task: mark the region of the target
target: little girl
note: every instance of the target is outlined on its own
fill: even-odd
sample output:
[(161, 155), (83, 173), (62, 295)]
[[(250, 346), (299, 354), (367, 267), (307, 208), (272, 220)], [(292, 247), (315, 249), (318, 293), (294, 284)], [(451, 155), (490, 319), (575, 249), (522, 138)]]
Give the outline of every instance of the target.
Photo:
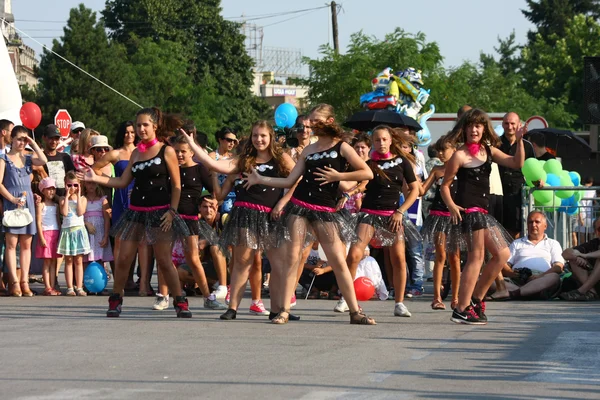
[(98, 260), (103, 266), (105, 262), (114, 261), (111, 245), (109, 239), (109, 234), (111, 217), (108, 211), (110, 207), (107, 198), (99, 185), (93, 182), (85, 182), (83, 193), (87, 201), (87, 204), (84, 216), (84, 223), (89, 235), (89, 241), (91, 250), (84, 259), (85, 265)]
[[(65, 177), (66, 196), (60, 199), (60, 209), (63, 219), (58, 250), (58, 254), (65, 256), (65, 277), (67, 284), (66, 296), (85, 296), (87, 295), (83, 288), (83, 256), (91, 252), (90, 245), (84, 222), (84, 215), (87, 205), (87, 198), (81, 195), (81, 187), (74, 171), (69, 171)], [(75, 274), (76, 287), (72, 287), (74, 278), (73, 274)]]
[(37, 259), (43, 260), (43, 272), (42, 272), (45, 289), (42, 295), (49, 296), (56, 296), (61, 295), (60, 291), (54, 289), (56, 281), (57, 258), (59, 257), (57, 253), (58, 244), (60, 233), (57, 203), (53, 200), (56, 193), (56, 184), (53, 178), (45, 177), (38, 186), (44, 200), (36, 205), (36, 221), (38, 233), (38, 241), (35, 251), (35, 255)]

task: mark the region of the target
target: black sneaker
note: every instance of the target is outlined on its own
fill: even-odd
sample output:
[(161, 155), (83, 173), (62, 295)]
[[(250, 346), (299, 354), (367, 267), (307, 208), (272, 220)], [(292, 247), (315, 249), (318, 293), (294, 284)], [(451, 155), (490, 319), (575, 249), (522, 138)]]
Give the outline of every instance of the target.
[(192, 314), (189, 308), (188, 300), (183, 296), (178, 296), (174, 298), (173, 303), (175, 309), (177, 314), (177, 318), (191, 318)]
[(118, 294), (112, 294), (109, 298), (108, 300), (109, 304), (109, 308), (107, 312), (107, 317), (119, 317), (121, 313), (122, 305), (123, 301), (122, 297)]
[(480, 321), (487, 323), (488, 320), (486, 315), (485, 314), (486, 304), (485, 306), (485, 301), (473, 299), (471, 301), (471, 305), (478, 316)]
[(237, 311), (233, 309), (227, 309), (227, 311), (220, 316), (220, 319), (223, 320), (232, 320), (236, 319)]
[(459, 312), (456, 308), (453, 312), (451, 319), (452, 322), (463, 324), (476, 325), (484, 325), (488, 322), (484, 321), (481, 321), (478, 315), (475, 311), (472, 306), (468, 306), (463, 312)]

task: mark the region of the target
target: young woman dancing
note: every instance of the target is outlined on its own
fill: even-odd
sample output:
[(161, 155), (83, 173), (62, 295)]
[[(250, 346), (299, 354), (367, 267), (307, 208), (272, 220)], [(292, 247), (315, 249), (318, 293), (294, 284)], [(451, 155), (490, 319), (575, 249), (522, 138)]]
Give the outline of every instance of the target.
[(113, 293), (109, 298), (109, 307), (106, 317), (118, 317), (121, 312), (124, 289), (130, 267), (141, 243), (152, 245), (159, 270), (164, 278), (174, 299), (173, 305), (179, 318), (191, 318), (187, 299), (182, 295), (177, 272), (173, 267), (171, 256), (174, 240), (182, 240), (190, 234), (187, 226), (177, 212), (181, 193), (180, 173), (175, 151), (164, 142), (177, 129), (183, 124), (177, 117), (165, 115), (157, 108), (146, 108), (139, 111), (136, 118), (136, 131), (141, 141), (131, 155), (130, 161), (120, 177), (97, 176), (91, 168), (79, 175), (85, 180), (116, 188), (125, 188), (135, 178), (129, 206), (112, 230), (113, 235), (122, 242), (116, 259)]
[[(374, 178), (366, 185), (366, 194), (362, 203), (361, 209), (357, 216), (357, 224), (356, 233), (359, 240), (351, 246), (347, 259), (348, 266), (354, 279), (359, 262), (363, 259), (365, 250), (373, 237), (381, 247), (388, 247), (390, 251), (390, 259), (393, 270), (393, 280), (395, 289), (395, 316), (410, 317), (411, 314), (403, 303), (406, 278), (405, 242), (413, 245), (420, 241), (421, 237), (416, 228), (405, 216), (406, 212), (414, 202), (419, 194), (419, 186), (408, 158), (401, 150), (401, 144), (406, 140), (397, 134), (388, 126), (380, 125), (373, 130), (372, 139), (374, 151), (368, 164), (374, 173)], [(405, 181), (410, 191), (404, 203), (399, 207), (399, 195)]]
[[(441, 183), (445, 174), (446, 164), (456, 150), (456, 145), (448, 140), (448, 136), (444, 135), (435, 143), (434, 147), (440, 160), (444, 164), (433, 168), (423, 186), (425, 192), (430, 189), (434, 182), (439, 182), (426, 219), (421, 230), (424, 242), (435, 244), (435, 260), (433, 270), (433, 300), (430, 307), (434, 310), (446, 310), (441, 296), (442, 273), (447, 258), (450, 265), (452, 288), (451, 310), (455, 309), (458, 301), (460, 274), (460, 252), (456, 249), (447, 249), (447, 243), (452, 225), (449, 211), (441, 196), (440, 189)], [(454, 199), (458, 185), (455, 181), (450, 184), (451, 195)]]
[[(446, 167), (443, 183), (440, 190), (451, 216), (451, 220), (454, 225), (450, 235), (449, 248), (459, 248), (468, 250), (468, 258), (461, 275), (460, 288), (458, 303), (452, 314), (451, 320), (457, 323), (482, 325), (487, 323), (483, 299), (490, 286), (510, 256), (508, 247), (512, 240), (510, 235), (492, 216), (488, 215), (489, 195), (489, 178), (492, 161), (506, 167), (516, 169), (521, 168), (524, 162), (524, 150), (522, 140), (526, 127), (520, 127), (516, 134), (517, 146), (515, 156), (509, 156), (495, 147), (499, 142), (487, 114), (480, 109), (472, 109), (465, 113), (449, 139), (455, 143), (463, 143), (450, 159)], [(479, 272), (484, 261), (485, 249), (493, 255), (479, 277)], [(458, 186), (455, 200), (452, 197), (450, 188), (456, 176)]]
[[(351, 146), (342, 140), (344, 133), (334, 122), (326, 123), (316, 120), (314, 110), (310, 117), (312, 130), (320, 138), (317, 142), (306, 147), (303, 151), (290, 175), (286, 178), (274, 178), (262, 176), (255, 171), (246, 175), (247, 188), (257, 185), (261, 185), (284, 188), (293, 186), (302, 177), (294, 193), (281, 218), (286, 239), (281, 245), (287, 255), (285, 261), (279, 260), (277, 267), (282, 270), (285, 282), (280, 313), (273, 319), (273, 323), (284, 324), (289, 320), (290, 300), (297, 281), (297, 268), (308, 235), (314, 235), (321, 245), (334, 272), (341, 292), (347, 300), (350, 311), (350, 320), (352, 324), (374, 325), (375, 321), (361, 312), (356, 299), (352, 278), (345, 260), (346, 248), (345, 242), (356, 238), (352, 223), (346, 210), (336, 211), (339, 181), (360, 181), (372, 179), (373, 173), (364, 161), (359, 157)], [(345, 172), (349, 164), (353, 168), (353, 172)]]

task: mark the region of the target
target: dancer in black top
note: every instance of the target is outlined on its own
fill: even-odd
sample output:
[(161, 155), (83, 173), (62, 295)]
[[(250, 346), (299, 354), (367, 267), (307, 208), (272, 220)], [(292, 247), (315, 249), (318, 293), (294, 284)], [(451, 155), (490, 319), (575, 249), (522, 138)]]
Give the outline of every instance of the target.
[[(492, 216), (488, 215), (489, 179), (492, 160), (502, 166), (513, 168), (521, 168), (524, 162), (524, 153), (522, 139), (526, 127), (519, 129), (516, 134), (517, 148), (515, 156), (509, 156), (495, 147), (498, 141), (487, 114), (479, 109), (472, 109), (464, 114), (450, 139), (456, 143), (463, 143), (448, 162), (440, 191), (451, 215), (452, 224), (458, 224), (451, 230), (449, 244), (450, 248), (465, 248), (468, 252), (468, 259), (461, 276), (459, 300), (451, 318), (453, 322), (468, 324), (487, 324), (483, 299), (490, 286), (510, 256), (508, 247), (512, 240), (510, 235)], [(479, 278), (479, 273), (484, 260), (485, 250), (489, 251), (492, 256)], [(456, 199), (452, 198), (450, 189), (456, 175), (458, 184)]]
[[(447, 243), (452, 226), (450, 213), (441, 196), (440, 189), (446, 169), (446, 164), (456, 150), (456, 145), (448, 140), (448, 135), (443, 135), (434, 145), (439, 158), (444, 164), (433, 168), (423, 186), (423, 191), (426, 192), (430, 189), (434, 182), (438, 183), (428, 216), (425, 220), (421, 231), (424, 241), (435, 245), (435, 259), (433, 271), (433, 299), (430, 307), (435, 310), (446, 310), (441, 297), (442, 274), (447, 256), (450, 266), (452, 289), (451, 309), (455, 308), (458, 303), (458, 299), (460, 275), (460, 252), (455, 248), (449, 248)], [(456, 179), (450, 186), (451, 195), (454, 199), (458, 186)]]
[(137, 113), (136, 131), (141, 141), (133, 152), (129, 163), (120, 177), (99, 176), (90, 168), (78, 174), (80, 179), (115, 188), (125, 188), (135, 177), (135, 184), (132, 191), (129, 207), (113, 227), (111, 233), (122, 241), (115, 268), (113, 294), (109, 298), (108, 317), (117, 317), (121, 314), (122, 298), (130, 266), (136, 255), (139, 243), (152, 244), (157, 264), (174, 298), (174, 306), (178, 317), (191, 318), (187, 299), (182, 294), (177, 273), (173, 266), (171, 256), (173, 242), (189, 235), (189, 230), (177, 212), (181, 191), (179, 168), (175, 151), (164, 142), (182, 123), (178, 118), (170, 115), (165, 115), (157, 108), (144, 108)]
[[(400, 145), (406, 141), (387, 126), (382, 125), (375, 128), (372, 134), (373, 150), (369, 164), (374, 174), (374, 178), (366, 185), (366, 192), (360, 211), (357, 216), (357, 224), (356, 233), (359, 240), (351, 246), (347, 259), (348, 265), (354, 280), (359, 262), (363, 259), (365, 250), (373, 237), (379, 246), (390, 248), (390, 259), (393, 270), (393, 280), (396, 290), (394, 315), (410, 317), (410, 313), (403, 303), (407, 276), (406, 272), (405, 243), (414, 246), (421, 240), (421, 236), (412, 222), (405, 215), (406, 211), (414, 202), (419, 194), (419, 183), (416, 178), (411, 164), (408, 159), (412, 155), (404, 155)], [(409, 194), (404, 203), (399, 207), (399, 198), (404, 183), (408, 184)]]
[[(375, 321), (362, 313), (356, 300), (352, 278), (345, 260), (346, 249), (345, 242), (355, 240), (356, 237), (350, 217), (346, 210), (336, 211), (339, 181), (361, 181), (373, 178), (373, 173), (364, 161), (359, 157), (351, 146), (341, 140), (344, 133), (333, 121), (326, 123), (316, 120), (318, 109), (311, 113), (311, 126), (315, 135), (320, 138), (317, 142), (306, 147), (302, 152), (295, 167), (287, 178), (269, 178), (261, 175), (254, 171), (246, 176), (248, 186), (263, 185), (275, 187), (292, 187), (302, 177), (294, 193), (281, 218), (286, 237), (281, 246), (286, 249), (287, 259), (284, 267), (286, 279), (285, 285), (284, 304), (278, 316), (272, 320), (276, 323), (284, 323), (288, 321), (290, 299), (296, 283), (296, 269), (308, 236), (314, 235), (321, 245), (334, 272), (340, 289), (347, 301), (350, 311), (351, 323), (374, 325)], [(346, 172), (348, 165), (352, 167), (353, 172)]]

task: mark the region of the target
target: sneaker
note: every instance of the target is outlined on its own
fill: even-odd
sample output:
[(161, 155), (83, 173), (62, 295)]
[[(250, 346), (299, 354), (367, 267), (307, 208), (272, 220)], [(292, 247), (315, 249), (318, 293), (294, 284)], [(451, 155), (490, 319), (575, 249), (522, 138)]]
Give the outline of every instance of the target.
[(157, 310), (161, 311), (167, 309), (169, 306), (169, 296), (164, 296), (160, 294), (156, 296), (154, 304), (152, 307), (153, 310)]
[(121, 313), (123, 300), (121, 296), (118, 294), (112, 294), (109, 298), (108, 300), (109, 304), (109, 308), (107, 312), (107, 317), (119, 317)]
[(396, 303), (394, 310), (394, 314), (395, 316), (404, 317), (411, 317), (412, 315), (407, 308), (403, 303)]
[(480, 321), (487, 323), (487, 317), (485, 314), (486, 304), (485, 306), (485, 301), (478, 301), (474, 299), (471, 300), (471, 305), (477, 314)]
[(341, 313), (348, 312), (349, 312), (349, 308), (345, 300), (344, 299), (340, 299), (337, 303), (333, 310), (335, 312)]
[(255, 303), (253, 302), (250, 307), (249, 310), (251, 314), (256, 315), (269, 315), (269, 313), (265, 308), (262, 301), (260, 299), (259, 301)]
[[(411, 298), (414, 297), (418, 297), (423, 295), (423, 290), (421, 289), (416, 289), (414, 288), (407, 292), (409, 293)], [(408, 293), (407, 296), (408, 298)]]
[(87, 293), (81, 288), (76, 288), (76, 290), (75, 291), (77, 296), (87, 297)]
[(452, 322), (463, 324), (474, 325), (484, 325), (488, 322), (480, 320), (480, 319), (477, 313), (472, 306), (468, 306), (463, 312), (459, 312), (457, 308), (453, 312), (451, 319)]
[(226, 298), (228, 295), (228, 287), (226, 286), (219, 285), (215, 291), (212, 293), (214, 294), (216, 299), (226, 299)]
[(76, 293), (74, 289), (72, 288), (68, 288), (65, 294), (67, 296), (76, 296)]
[(173, 305), (175, 309), (177, 316), (177, 318), (191, 318), (192, 314), (190, 310), (189, 311), (189, 306), (187, 298), (184, 296), (178, 296), (174, 298)]
[(291, 299), (290, 306), (291, 307), (295, 307), (297, 303), (296, 298), (296, 294), (294, 294)]
[(208, 309), (219, 310), (226, 310), (227, 306), (224, 304), (215, 299), (211, 299), (210, 297), (204, 299), (204, 308)]
[(232, 320), (236, 319), (237, 311), (232, 309), (227, 309), (227, 311), (223, 314), (220, 317), (221, 320)]

